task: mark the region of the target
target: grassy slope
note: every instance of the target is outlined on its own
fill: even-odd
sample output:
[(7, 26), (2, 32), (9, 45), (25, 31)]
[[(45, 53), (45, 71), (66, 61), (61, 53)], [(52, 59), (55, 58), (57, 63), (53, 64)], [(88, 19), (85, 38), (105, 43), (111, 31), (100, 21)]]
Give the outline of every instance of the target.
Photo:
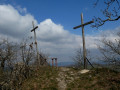
[[(66, 82), (67, 84), (67, 88), (65, 89), (70, 90), (87, 90), (85, 89), (92, 90), (119, 90), (120, 86), (120, 73), (110, 70), (104, 68), (98, 69), (93, 69), (88, 73), (84, 74), (80, 74), (79, 71), (80, 70), (71, 69), (70, 67), (70, 71), (68, 72), (64, 72), (66, 73), (67, 77), (71, 77), (71, 76), (75, 79), (70, 83), (67, 83), (68, 81)], [(44, 67), (42, 68), (36, 72), (34, 72), (38, 75), (34, 75), (33, 78), (31, 78), (25, 81), (22, 87), (25, 90), (32, 90), (34, 89), (39, 90), (43, 89), (42, 90), (46, 89), (49, 90), (56, 90), (58, 89), (58, 85), (57, 85), (58, 83), (56, 79), (59, 76), (57, 76), (59, 72), (56, 68)], [(71, 71), (75, 73), (75, 75), (70, 75), (72, 74), (68, 73), (71, 72)], [(75, 78), (76, 77), (78, 78)]]
[[(80, 74), (79, 71), (81, 70), (76, 70), (72, 68), (69, 68), (69, 71), (65, 71), (64, 73), (65, 79), (67, 86), (66, 90), (119, 90), (120, 88), (120, 72), (117, 72), (103, 68), (99, 69), (95, 69), (89, 70), (91, 71), (85, 74)], [(42, 67), (38, 70), (34, 71), (32, 76), (24, 81), (21, 88), (23, 90), (58, 90), (58, 82), (56, 78), (57, 78), (60, 71), (59, 71), (60, 69), (49, 67)], [(0, 82), (2, 82), (5, 76), (4, 77), (4, 73), (3, 75), (1, 71), (0, 73)], [(71, 80), (70, 79), (69, 81), (70, 77), (75, 78)]]
[[(68, 87), (67, 90), (119, 90), (120, 88), (120, 73), (110, 70), (103, 68), (99, 69), (94, 69), (92, 70), (88, 73), (79, 75), (79, 78), (74, 80), (74, 81), (69, 84), (68, 83)], [(78, 72), (77, 70), (76, 72)]]
[(48, 90), (56, 90), (57, 88), (57, 81), (55, 77), (57, 77), (57, 69), (56, 68), (48, 67), (41, 67), (39, 70), (35, 71), (32, 77), (24, 81), (23, 86), (22, 84), (22, 89), (25, 90), (42, 90), (40, 89), (45, 90), (43, 89)]

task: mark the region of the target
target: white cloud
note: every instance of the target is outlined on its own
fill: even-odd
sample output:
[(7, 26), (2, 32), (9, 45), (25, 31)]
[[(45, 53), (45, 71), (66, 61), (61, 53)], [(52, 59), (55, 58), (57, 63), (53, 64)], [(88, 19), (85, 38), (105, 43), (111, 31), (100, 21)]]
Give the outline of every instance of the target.
[(21, 6), (18, 6), (16, 7), (19, 12), (25, 14), (27, 13), (27, 9), (25, 8), (21, 8)]
[(27, 32), (29, 35), (30, 29), (32, 24), (31, 23), (33, 20), (36, 21), (32, 15), (28, 14), (24, 15), (25, 16), (20, 15), (18, 11), (13, 7), (10, 5), (0, 5), (0, 33), (10, 35), (10, 36), (19, 38), (25, 34), (27, 35)]
[[(64, 27), (60, 24), (55, 24), (51, 19), (47, 19), (43, 21), (38, 24), (37, 20), (35, 20), (33, 16), (30, 14), (21, 15), (18, 10), (19, 9), (15, 9), (13, 6), (9, 5), (0, 5), (0, 37), (6, 37), (10, 38), (15, 41), (23, 39), (23, 37), (33, 36), (33, 32), (32, 34), (30, 31), (32, 28), (32, 21), (34, 21), (36, 26), (37, 24), (39, 28), (36, 30), (38, 42), (39, 49), (44, 52), (48, 53), (52, 56), (54, 57), (58, 57), (58, 60), (61, 61), (71, 61), (70, 58), (72, 56), (73, 56), (75, 50), (82, 46), (82, 37), (77, 35), (73, 34), (66, 30), (64, 30)], [(100, 40), (102, 37), (100, 35), (90, 36), (92, 35), (87, 35), (85, 39), (86, 39), (86, 48), (93, 50), (91, 49), (95, 49), (94, 50), (98, 47), (96, 47), (96, 43), (100, 43), (97, 41)], [(107, 37), (112, 38), (114, 37), (114, 35), (113, 34), (112, 34)], [(24, 11), (24, 7), (23, 9), (21, 7), (21, 11), (22, 10)], [(26, 8), (25, 11), (27, 11)], [(109, 31), (108, 31), (109, 33), (111, 32)], [(118, 29), (120, 29), (119, 27)], [(111, 36), (113, 35), (113, 37)]]

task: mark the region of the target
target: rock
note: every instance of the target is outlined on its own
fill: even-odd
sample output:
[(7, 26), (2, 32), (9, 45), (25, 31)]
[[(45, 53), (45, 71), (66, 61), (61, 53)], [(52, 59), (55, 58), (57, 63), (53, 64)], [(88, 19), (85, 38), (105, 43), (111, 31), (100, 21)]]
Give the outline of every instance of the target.
[(79, 73), (83, 74), (89, 72), (89, 70), (85, 69), (84, 69), (79, 72)]

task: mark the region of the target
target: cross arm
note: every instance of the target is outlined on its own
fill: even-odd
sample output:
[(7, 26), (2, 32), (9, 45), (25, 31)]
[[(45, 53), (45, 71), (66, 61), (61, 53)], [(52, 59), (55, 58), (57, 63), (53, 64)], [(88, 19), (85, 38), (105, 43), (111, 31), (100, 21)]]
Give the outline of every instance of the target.
[(74, 29), (76, 29), (89, 24), (94, 23), (94, 21), (89, 21), (89, 22), (82, 24), (73, 28)]
[(31, 32), (36, 30), (34, 29), (37, 29), (39, 27), (37, 26), (31, 30)]

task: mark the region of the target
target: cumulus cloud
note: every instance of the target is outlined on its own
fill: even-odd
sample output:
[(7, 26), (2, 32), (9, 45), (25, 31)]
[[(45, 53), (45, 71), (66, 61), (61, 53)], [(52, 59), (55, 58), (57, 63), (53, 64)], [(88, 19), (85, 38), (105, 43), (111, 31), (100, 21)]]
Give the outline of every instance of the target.
[(74, 35), (69, 32), (66, 30), (64, 30), (63, 26), (59, 24), (55, 24), (51, 19), (47, 19), (43, 21), (38, 24), (38, 23), (34, 18), (32, 15), (26, 13), (25, 15), (21, 15), (19, 11), (20, 10), (15, 9), (13, 6), (9, 5), (0, 5), (0, 36), (3, 37), (7, 37), (12, 39), (12, 40), (16, 39), (17, 40), (23, 39), (24, 35), (25, 37), (29, 36), (33, 36), (33, 32), (32, 34), (30, 31), (32, 28), (32, 21), (34, 21), (36, 26), (37, 24), (39, 27), (36, 32), (37, 33), (38, 45), (41, 50), (42, 48), (42, 51), (49, 52), (51, 56), (57, 57), (55, 56), (63, 57), (63, 55), (68, 56), (72, 51), (72, 49), (76, 48), (79, 43), (80, 42), (78, 42), (81, 37), (81, 36)]
[[(47, 19), (39, 23), (34, 18), (31, 14), (27, 13), (25, 15), (21, 15), (20, 13), (28, 10), (25, 9), (20, 7), (19, 6), (19, 10), (14, 8), (13, 6), (9, 5), (0, 5), (0, 37), (6, 37), (10, 38), (15, 41), (23, 39), (23, 37), (33, 36), (33, 32), (32, 34), (30, 31), (32, 28), (32, 21), (34, 21), (36, 26), (37, 24), (39, 28), (36, 30), (37, 38), (38, 42), (39, 50), (45, 52), (45, 53), (49, 53), (51, 56), (52, 57), (58, 57), (58, 60), (61, 61), (71, 61), (71, 59), (70, 57), (74, 55), (75, 50), (81, 47), (82, 47), (82, 38), (81, 36), (70, 33), (69, 31), (64, 29), (64, 28), (61, 24), (57, 24), (52, 21), (51, 19)], [(89, 49), (94, 50), (94, 52), (97, 47), (96, 46), (96, 42), (97, 44), (99, 43), (98, 40), (99, 40), (103, 37), (99, 35), (92, 36), (90, 35), (86, 35), (86, 48)], [(107, 37), (111, 38), (109, 37), (113, 38), (115, 36), (112, 34)], [(108, 31), (109, 34), (112, 31)], [(118, 29), (120, 29), (119, 27)]]
[[(37, 34), (39, 42), (40, 47), (44, 49), (41, 50), (46, 50), (48, 52), (53, 56), (56, 55), (54, 56), (60, 57), (58, 58), (62, 61), (66, 60), (64, 61), (68, 61), (68, 59), (73, 53), (74, 49), (78, 48), (79, 46), (79, 41), (81, 40), (81, 36), (76, 35), (72, 34), (66, 30), (64, 30), (63, 26), (59, 24), (55, 24), (51, 19), (47, 19), (45, 20), (38, 25), (39, 27), (38, 32), (37, 30)], [(65, 59), (62, 59), (63, 58)]]
[(38, 37), (40, 41), (49, 42), (55, 44), (59, 44), (57, 45), (61, 44), (59, 45), (64, 44), (68, 43), (67, 44), (73, 43), (74, 42), (72, 41), (77, 42), (77, 38), (81, 38), (79, 36), (71, 34), (71, 33), (66, 30), (64, 30), (63, 26), (59, 24), (55, 24), (51, 19), (46, 19), (46, 20), (42, 22), (39, 24)]
[(31, 23), (33, 20), (36, 21), (32, 15), (28, 14), (24, 15), (25, 16), (20, 15), (18, 11), (13, 7), (10, 5), (0, 5), (0, 33), (11, 36), (17, 38), (19, 38), (25, 34), (27, 35), (27, 33), (30, 34), (27, 32), (30, 32), (30, 29)]
[(23, 14), (26, 14), (27, 13), (27, 9), (25, 8), (21, 8), (21, 6), (18, 6), (16, 7), (19, 12)]

